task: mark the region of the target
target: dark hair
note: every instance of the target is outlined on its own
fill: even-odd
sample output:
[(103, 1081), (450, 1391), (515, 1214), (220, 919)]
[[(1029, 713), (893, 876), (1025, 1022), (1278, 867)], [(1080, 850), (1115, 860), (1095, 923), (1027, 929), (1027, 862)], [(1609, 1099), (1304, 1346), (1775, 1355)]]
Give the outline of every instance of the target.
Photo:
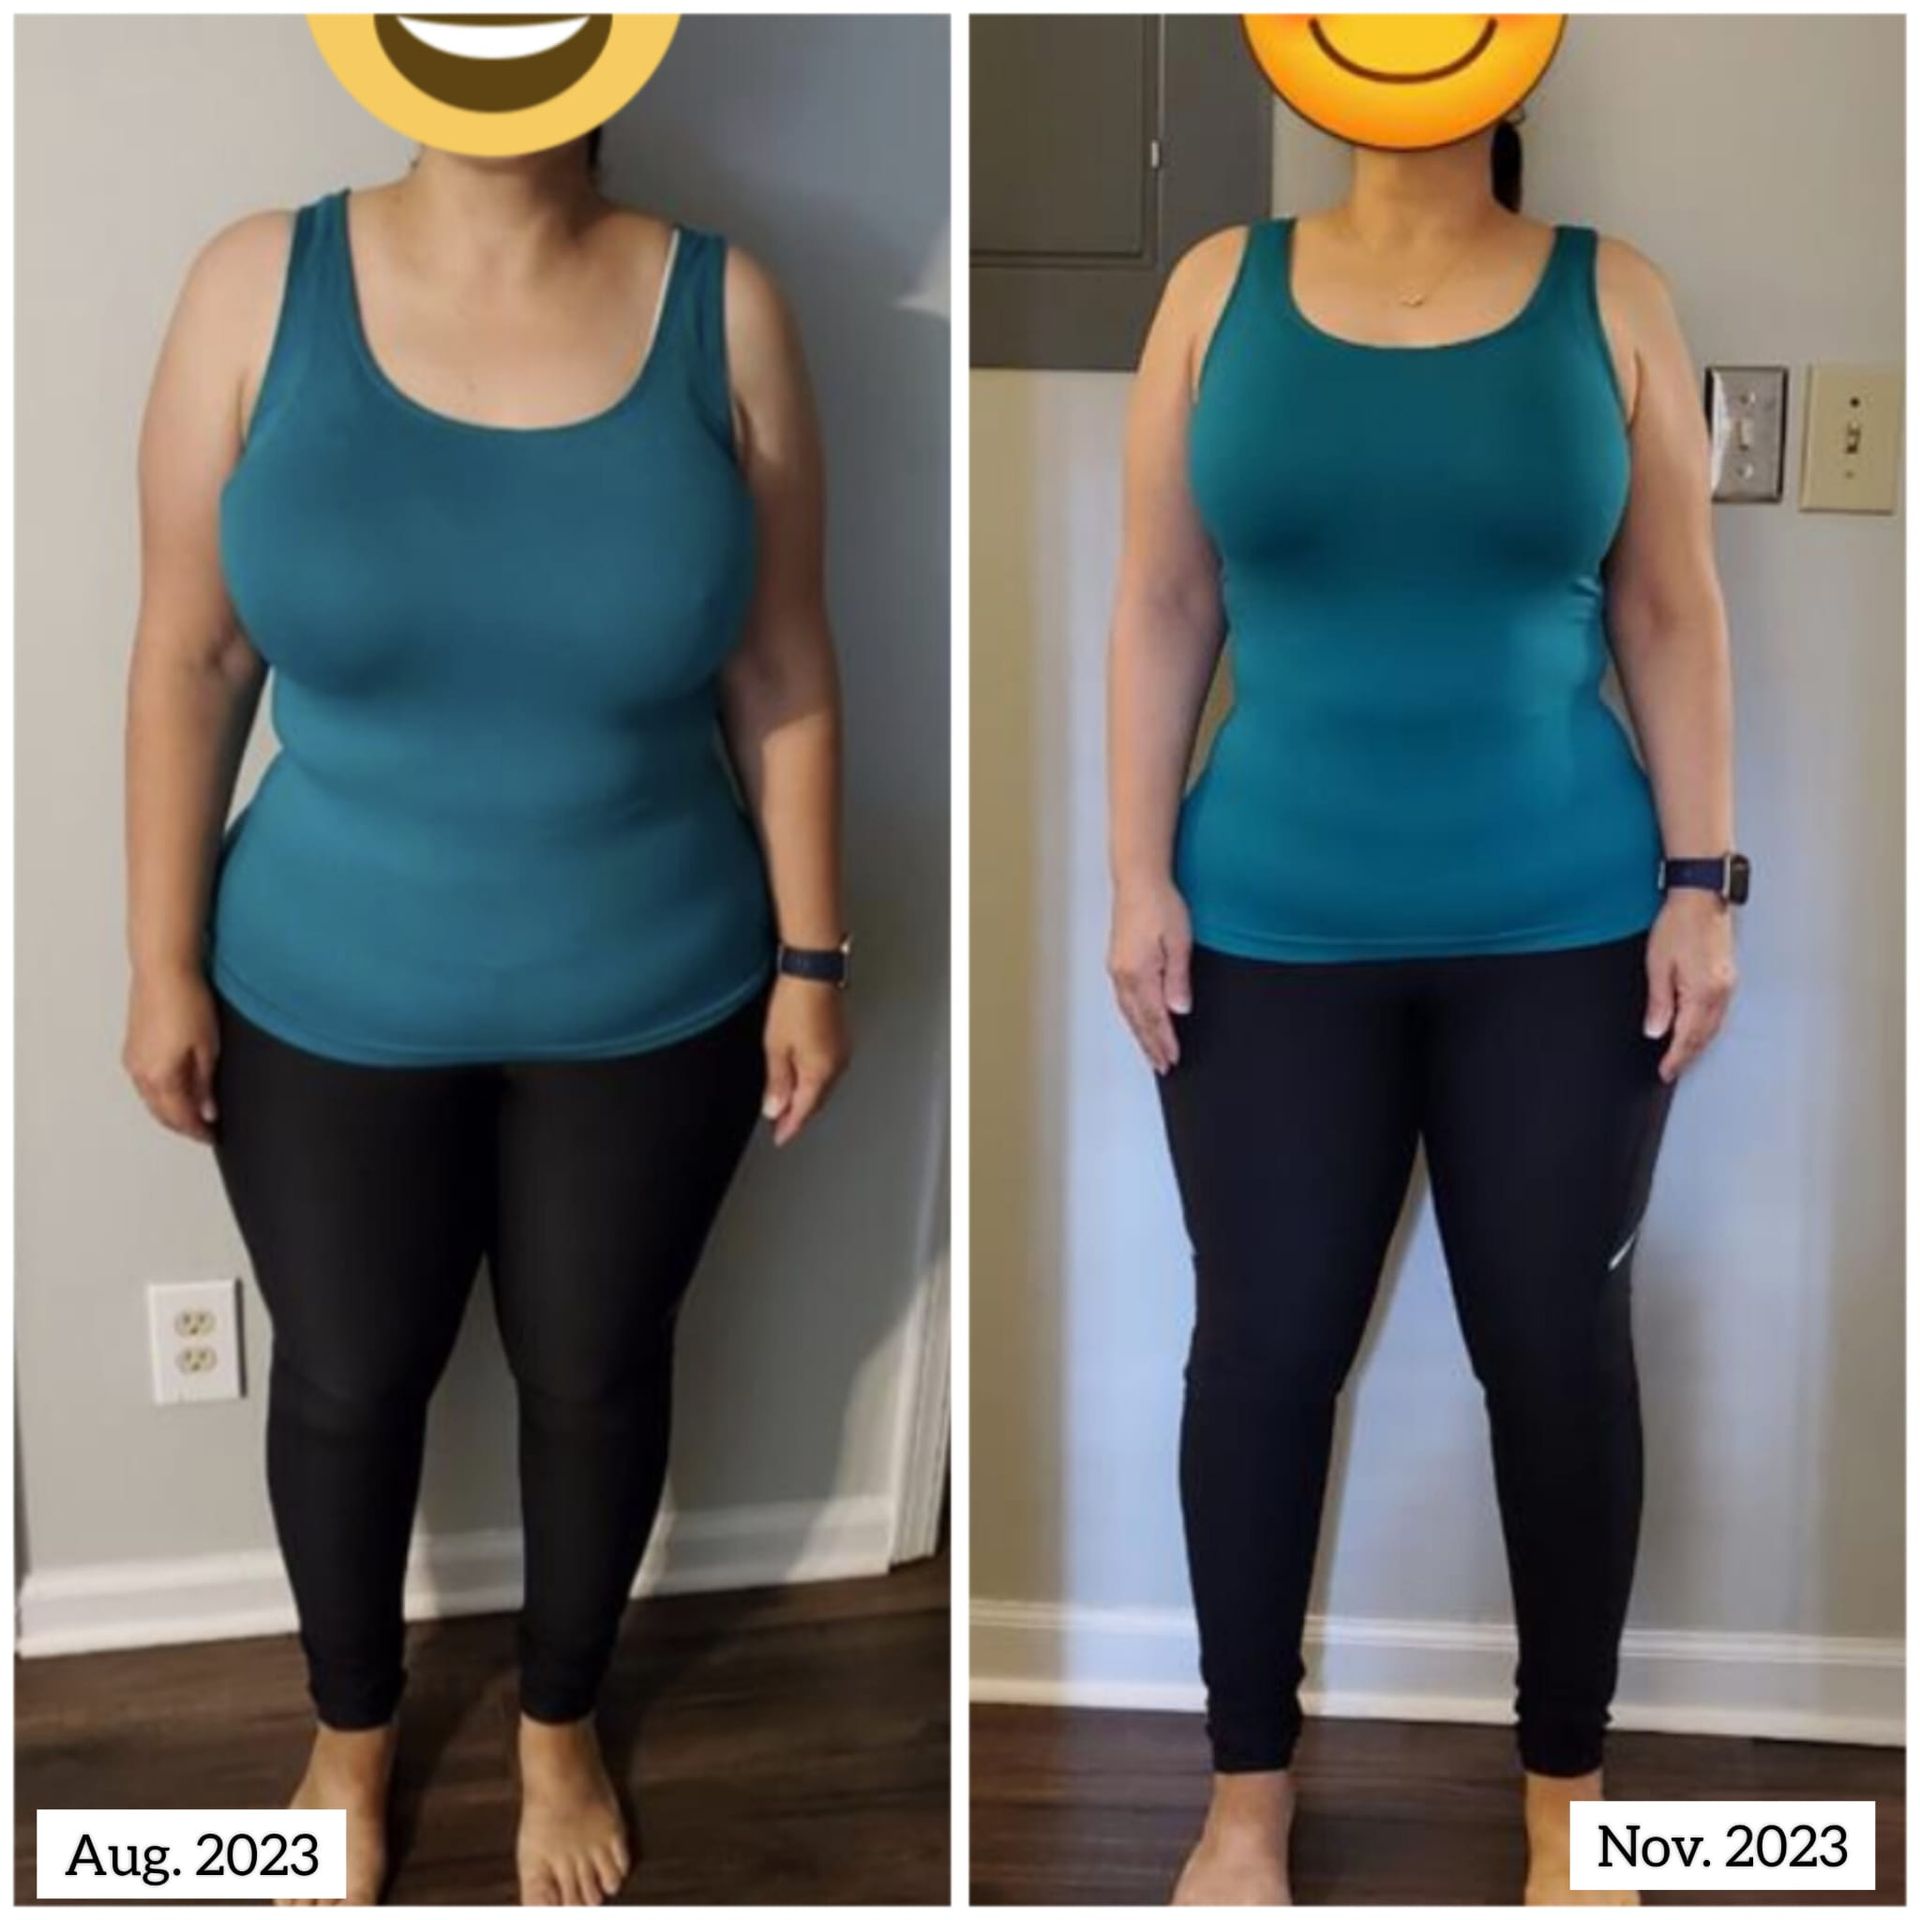
[(1503, 119), (1495, 125), (1491, 155), (1492, 191), (1496, 201), (1509, 211), (1519, 212), (1522, 200), (1523, 172), (1523, 149), (1518, 124), (1510, 119)]
[(590, 174), (597, 177), (599, 173), (604, 130), (602, 126), (591, 129), (586, 136), (586, 165)]

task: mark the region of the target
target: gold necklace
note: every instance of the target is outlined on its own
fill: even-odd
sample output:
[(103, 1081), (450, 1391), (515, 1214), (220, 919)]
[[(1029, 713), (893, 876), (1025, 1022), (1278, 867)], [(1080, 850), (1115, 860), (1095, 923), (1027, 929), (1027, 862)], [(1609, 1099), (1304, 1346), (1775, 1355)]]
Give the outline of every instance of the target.
[[(1395, 292), (1394, 297), (1397, 305), (1405, 309), (1417, 309), (1424, 306), (1464, 260), (1486, 223), (1483, 218), (1482, 222), (1471, 229), (1458, 245), (1441, 270), (1424, 288), (1411, 292)], [(1343, 209), (1344, 219), (1356, 244), (1361, 244), (1353, 233), (1351, 214)]]

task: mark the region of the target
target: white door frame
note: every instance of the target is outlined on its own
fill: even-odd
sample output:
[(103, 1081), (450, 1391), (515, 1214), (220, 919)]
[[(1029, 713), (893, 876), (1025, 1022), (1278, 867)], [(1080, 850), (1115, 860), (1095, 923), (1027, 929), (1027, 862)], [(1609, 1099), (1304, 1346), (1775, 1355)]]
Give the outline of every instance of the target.
[(937, 1549), (946, 1491), (951, 1415), (951, 1294), (947, 1141), (949, 1102), (947, 1075), (941, 1074), (936, 1091), (938, 1105), (928, 1177), (926, 1215), (921, 1236), (920, 1272), (901, 1353), (902, 1385), (892, 1481), (893, 1517), (889, 1561), (893, 1566), (930, 1556)]

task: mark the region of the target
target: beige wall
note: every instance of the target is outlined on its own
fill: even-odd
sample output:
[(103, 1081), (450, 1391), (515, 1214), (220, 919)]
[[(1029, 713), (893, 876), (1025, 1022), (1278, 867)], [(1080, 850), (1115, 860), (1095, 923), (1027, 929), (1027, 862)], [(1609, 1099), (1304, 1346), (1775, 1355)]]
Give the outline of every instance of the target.
[[(1788, 503), (1716, 511), (1738, 678), (1740, 824), (1759, 877), (1741, 932), (1745, 983), (1731, 1030), (1682, 1091), (1635, 1270), (1651, 1468), (1624, 1698), (1685, 1724), (1811, 1724), (1889, 1733), (1897, 1724), (1902, 1591), (1902, 519), (1802, 516)], [(1116, 553), (1123, 377), (973, 375), (973, 1388), (976, 1663), (988, 1690), (1188, 1702), (1192, 1671), (1172, 1460), (1190, 1276), (1151, 1088), (1103, 992), (1102, 647)], [(1800, 379), (1809, 360), (1898, 361), (1903, 349), (1902, 23), (1896, 18), (1577, 16), (1526, 127), (1531, 209), (1631, 238), (1666, 269), (1697, 359), (1792, 366), (1797, 476)], [(1350, 1406), (1315, 1609), (1329, 1617), (1326, 1681), (1350, 1703), (1500, 1712), (1508, 1605), (1479, 1401), (1453, 1325), (1430, 1219), (1414, 1205)], [(1339, 191), (1345, 155), (1280, 111), (1276, 210), (1319, 204)]]
[[(242, 1607), (272, 1598), (260, 1455), (261, 1400), (157, 1411), (149, 1402), (144, 1285), (240, 1272), (244, 1263), (207, 1155), (150, 1124), (121, 1080), (120, 736), (123, 682), (136, 605), (133, 443), (155, 351), (188, 260), (201, 242), (240, 213), (394, 175), (408, 150), (345, 96), (293, 16), (29, 18), (18, 24), (18, 1380), (29, 1625)], [(814, 1138), (779, 1156), (755, 1146), (686, 1317), (673, 1499), (704, 1521), (709, 1575), (739, 1546), (755, 1572), (884, 1565), (892, 1542), (924, 1285), (943, 1247), (940, 1122), (946, 1105), (947, 849), (947, 32), (944, 20), (689, 20), (661, 72), (610, 134), (611, 189), (733, 235), (774, 267), (799, 312), (820, 389), (836, 515), (830, 574), (850, 709), (849, 830), (854, 920), (862, 936), (859, 1065)], [(483, 1299), (436, 1411), (423, 1521), (433, 1535), (463, 1538), (514, 1523), (511, 1395)], [(248, 1312), (250, 1378), (264, 1383), (264, 1316)], [(177, 1607), (158, 1593), (165, 1562), (192, 1591)], [(505, 1565), (487, 1542), (486, 1578)]]

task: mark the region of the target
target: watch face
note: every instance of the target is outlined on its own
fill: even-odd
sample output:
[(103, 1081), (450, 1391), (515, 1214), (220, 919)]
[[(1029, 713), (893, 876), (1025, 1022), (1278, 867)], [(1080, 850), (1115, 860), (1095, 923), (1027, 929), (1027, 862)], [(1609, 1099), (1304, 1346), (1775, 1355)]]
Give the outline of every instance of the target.
[(1728, 874), (1727, 895), (1729, 902), (1736, 905), (1744, 904), (1749, 898), (1751, 869), (1749, 860), (1743, 855), (1735, 854), (1730, 857)]

